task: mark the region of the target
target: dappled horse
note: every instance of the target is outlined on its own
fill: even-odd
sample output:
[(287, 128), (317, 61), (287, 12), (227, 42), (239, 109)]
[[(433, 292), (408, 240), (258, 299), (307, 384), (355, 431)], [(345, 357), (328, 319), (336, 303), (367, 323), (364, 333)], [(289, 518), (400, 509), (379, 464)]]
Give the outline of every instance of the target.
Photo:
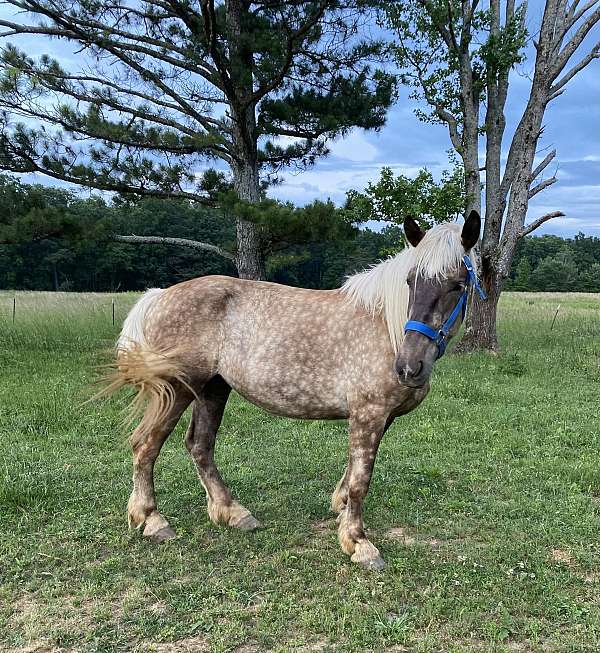
[(129, 527), (144, 528), (143, 534), (159, 542), (175, 536), (166, 519), (157, 511), (152, 470), (160, 449), (186, 408), (193, 402), (193, 413), (185, 440), (205, 490), (209, 517), (214, 522), (249, 530), (261, 525), (248, 510), (234, 499), (214, 461), (215, 439), (231, 388), (256, 405), (278, 415), (306, 419), (349, 419), (349, 453), (347, 467), (333, 494), (331, 505), (338, 516), (341, 549), (355, 562), (377, 569), (385, 566), (377, 548), (366, 537), (361, 514), (381, 438), (396, 417), (415, 409), (429, 392), (429, 379), (433, 365), (464, 318), (468, 285), (477, 282), (468, 254), (479, 238), (480, 216), (473, 211), (462, 226), (443, 223), (424, 233), (412, 218), (405, 219), (405, 233), (411, 247), (367, 270), (348, 278), (342, 288), (335, 290), (310, 290), (220, 276), (209, 276), (146, 292), (127, 316), (117, 346), (117, 369), (110, 391), (129, 383), (139, 389), (133, 404), (146, 407), (142, 419), (130, 438), (133, 451), (133, 490), (128, 505)]

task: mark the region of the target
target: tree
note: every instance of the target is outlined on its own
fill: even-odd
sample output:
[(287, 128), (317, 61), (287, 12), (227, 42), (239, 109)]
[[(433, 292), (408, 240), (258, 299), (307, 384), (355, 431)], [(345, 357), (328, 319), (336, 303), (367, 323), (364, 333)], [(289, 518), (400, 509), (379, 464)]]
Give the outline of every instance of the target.
[[(411, 3), (387, 2), (386, 17), (398, 40), (395, 46), (396, 57), (403, 71), (403, 80), (414, 87), (413, 97), (424, 101), (430, 110), (417, 109), (417, 115), (424, 120), (446, 125), (453, 146), (463, 161), (468, 211), (481, 208), (481, 173), (485, 170), (485, 223), (481, 246), (481, 276), (489, 298), (485, 303), (475, 295), (465, 334), (458, 348), (462, 350), (497, 350), (496, 320), (497, 304), (519, 240), (550, 219), (564, 215), (561, 211), (553, 211), (525, 224), (529, 200), (557, 180), (554, 176), (540, 178), (557, 154), (552, 150), (534, 167), (545, 111), (548, 105), (563, 93), (568, 82), (600, 54), (600, 42), (584, 54), (580, 53), (584, 40), (600, 19), (600, 0), (588, 0), (582, 4), (577, 0), (546, 0), (539, 30), (532, 42), (535, 52), (528, 99), (509, 144), (505, 136), (505, 112), (511, 71), (526, 57), (526, 4), (516, 5), (515, 0), (490, 0), (488, 9), (480, 9), (478, 0), (418, 0)], [(478, 149), (480, 134), (485, 136), (485, 162), (480, 165)], [(502, 153), (507, 152), (506, 163), (502, 164)]]
[(552, 292), (567, 292), (573, 290), (577, 281), (577, 270), (570, 254), (567, 252), (562, 255), (558, 255), (554, 257), (548, 257), (541, 261), (532, 273), (531, 282), (534, 290)]
[[(425, 230), (435, 224), (453, 220), (463, 213), (465, 203), (464, 174), (461, 166), (455, 166), (452, 172), (443, 171), (440, 182), (435, 182), (430, 170), (421, 169), (413, 179), (401, 174), (395, 176), (391, 168), (384, 167), (377, 182), (368, 184), (363, 192), (352, 190), (348, 192), (344, 212), (350, 220), (358, 223), (370, 220), (389, 222), (393, 225), (402, 225), (406, 215), (414, 216)], [(399, 238), (395, 248), (405, 246), (403, 230), (398, 230)]]
[[(2, 37), (33, 35), (55, 37), (73, 44), (83, 59), (79, 70), (68, 70), (47, 56), (32, 58), (9, 43), (1, 51), (0, 105), (5, 106), (0, 143), (0, 167), (15, 172), (37, 172), (68, 182), (127, 195), (184, 198), (201, 203), (214, 203), (215, 197), (197, 182), (197, 167), (200, 160), (219, 160), (229, 167), (237, 197), (249, 204), (261, 200), (261, 174), (267, 181), (285, 165), (308, 166), (327, 152), (326, 141), (357, 127), (374, 130), (384, 125), (386, 109), (393, 100), (394, 76), (372, 68), (372, 61), (381, 57), (382, 43), (361, 37), (374, 3), (363, 0), (331, 0), (288, 2), (236, 0), (142, 0), (138, 3), (55, 0), (8, 0), (7, 4), (34, 16), (30, 24), (1, 19)], [(237, 220), (237, 252), (216, 252), (235, 260), (240, 277), (264, 278), (264, 228), (240, 216)], [(44, 129), (13, 122), (16, 114), (43, 123)], [(217, 251), (208, 243), (196, 243), (194, 247)]]
[(18, 179), (0, 175), (0, 244), (12, 244), (26, 242), (34, 242), (56, 236), (76, 236), (83, 227), (69, 210), (69, 206), (74, 198), (73, 194), (63, 189), (48, 188), (40, 185), (22, 185)]
[(532, 272), (530, 263), (527, 258), (522, 258), (516, 267), (516, 275), (511, 289), (525, 291), (531, 289), (531, 274)]

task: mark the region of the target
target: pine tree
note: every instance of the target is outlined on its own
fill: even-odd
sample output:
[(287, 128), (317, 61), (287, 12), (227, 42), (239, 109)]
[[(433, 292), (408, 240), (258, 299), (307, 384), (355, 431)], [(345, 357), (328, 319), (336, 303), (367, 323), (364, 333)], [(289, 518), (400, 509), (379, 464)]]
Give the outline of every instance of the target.
[[(84, 186), (138, 196), (186, 198), (199, 203), (216, 200), (197, 180), (199, 162), (218, 159), (229, 167), (235, 192), (246, 203), (261, 201), (261, 179), (267, 181), (285, 165), (307, 166), (327, 153), (326, 141), (357, 127), (374, 130), (382, 126), (394, 93), (394, 77), (371, 66), (382, 57), (382, 43), (362, 36), (377, 2), (325, 0), (306, 2), (250, 2), (246, 0), (144, 0), (138, 3), (112, 3), (90, 0), (10, 0), (5, 3), (32, 17), (29, 23), (1, 18), (1, 38), (38, 35), (40, 51), (49, 35), (71, 43), (82, 61), (78, 70), (67, 69), (48, 56), (32, 57), (8, 42), (1, 51), (0, 106), (4, 107), (0, 145), (0, 167), (15, 172), (36, 172)], [(264, 278), (263, 227), (241, 217), (237, 221), (237, 250), (234, 255), (240, 277)], [(39, 126), (13, 122), (16, 115), (35, 120)], [(216, 250), (207, 243), (196, 243), (197, 248)]]

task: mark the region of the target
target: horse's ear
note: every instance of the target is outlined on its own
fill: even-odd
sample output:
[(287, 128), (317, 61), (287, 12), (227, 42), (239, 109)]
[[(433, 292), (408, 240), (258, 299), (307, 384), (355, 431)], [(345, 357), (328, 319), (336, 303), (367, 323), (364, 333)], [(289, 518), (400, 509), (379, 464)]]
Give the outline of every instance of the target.
[(416, 247), (425, 235), (425, 231), (420, 228), (418, 224), (411, 216), (407, 216), (404, 221), (404, 231), (407, 239), (410, 244), (414, 247)]
[(480, 236), (481, 222), (480, 214), (476, 210), (472, 210), (469, 215), (464, 224), (461, 235), (462, 243), (466, 251), (470, 250), (477, 242)]

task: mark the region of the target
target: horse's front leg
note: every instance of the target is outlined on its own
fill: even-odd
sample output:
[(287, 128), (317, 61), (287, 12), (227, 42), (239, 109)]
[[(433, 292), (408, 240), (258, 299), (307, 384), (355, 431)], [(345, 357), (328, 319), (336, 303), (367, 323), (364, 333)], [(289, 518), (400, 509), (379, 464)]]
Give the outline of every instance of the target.
[[(346, 507), (348, 496), (348, 466), (346, 466), (345, 470), (332, 495), (331, 502), (331, 511), (340, 514)], [(390, 415), (387, 419), (381, 436), (383, 436), (394, 421), (395, 417)]]
[(379, 570), (383, 569), (385, 564), (378, 550), (366, 537), (362, 517), (363, 503), (369, 488), (376, 455), (382, 436), (386, 429), (388, 415), (363, 407), (351, 413), (349, 421), (349, 460), (346, 472), (338, 487), (347, 488), (346, 507), (340, 512), (338, 536), (342, 548), (347, 555), (351, 556), (351, 560), (368, 568)]

